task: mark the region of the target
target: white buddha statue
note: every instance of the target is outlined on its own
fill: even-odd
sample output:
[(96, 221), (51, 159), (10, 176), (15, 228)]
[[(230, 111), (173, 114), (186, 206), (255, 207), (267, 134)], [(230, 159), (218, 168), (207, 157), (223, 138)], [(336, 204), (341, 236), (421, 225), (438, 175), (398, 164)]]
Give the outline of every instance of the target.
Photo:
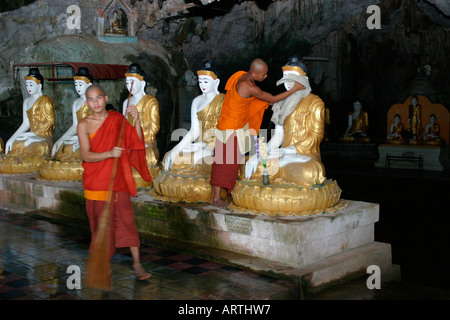
[[(159, 171), (158, 165), (159, 161), (159, 149), (158, 151), (156, 136), (160, 129), (160, 123), (159, 104), (156, 98), (151, 95), (146, 93), (146, 75), (138, 63), (132, 63), (125, 75), (126, 79), (126, 86), (128, 91), (132, 90), (131, 94), (129, 103), (127, 98), (123, 103), (122, 113), (128, 118), (131, 125), (135, 126), (134, 119), (131, 115), (127, 115), (127, 106), (135, 105), (139, 112), (140, 124), (143, 131), (146, 148), (146, 159), (152, 177), (155, 177)], [(149, 183), (142, 179), (136, 170), (133, 170), (135, 181), (138, 186), (149, 186)]]
[[(86, 98), (85, 93), (88, 87), (92, 85), (93, 78), (89, 73), (88, 69), (84, 68), (80, 68), (77, 73), (74, 77), (74, 84), (76, 91), (79, 96), (72, 104), (72, 117), (73, 121), (71, 126), (55, 144), (52, 150), (52, 156), (56, 156), (58, 151), (58, 153), (62, 154), (68, 153), (60, 149), (61, 146), (65, 145), (65, 147), (72, 146), (71, 153), (75, 153), (79, 148), (79, 142), (77, 134), (77, 129), (78, 121), (86, 116), (91, 113), (86, 103)], [(76, 157), (78, 159), (82, 158)]]
[(85, 93), (88, 87), (92, 85), (93, 79), (87, 68), (80, 67), (77, 73), (73, 76), (75, 89), (79, 97), (72, 103), (72, 126), (57, 140), (52, 149), (52, 159), (45, 160), (40, 170), (40, 178), (48, 180), (81, 180), (83, 171), (81, 164), (82, 160), (79, 148), (79, 140), (77, 134), (77, 129), (78, 121), (93, 112), (87, 107)]
[[(212, 134), (212, 131), (206, 133), (205, 131), (212, 128), (203, 128), (208, 118), (199, 119), (199, 113), (206, 107), (219, 95), (219, 98), (223, 98), (219, 92), (218, 88), (221, 80), (216, 76), (214, 72), (201, 69), (198, 73), (198, 84), (202, 94), (193, 99), (191, 106), (191, 126), (189, 131), (177, 145), (166, 154), (164, 161), (164, 170), (168, 171), (173, 167), (174, 163), (181, 165), (185, 162), (191, 168), (196, 168), (198, 164), (211, 164), (214, 145), (209, 144), (201, 137), (201, 133)], [(190, 157), (187, 159), (182, 156), (182, 154), (192, 155), (192, 162)], [(213, 111), (217, 111), (215, 107)]]
[[(53, 132), (55, 125), (55, 116), (53, 103), (50, 97), (42, 93), (44, 79), (37, 68), (31, 68), (29, 73), (25, 78), (26, 90), (30, 96), (23, 101), (23, 122), (14, 134), (10, 137), (5, 146), (5, 154), (9, 157), (1, 159), (0, 168), (0, 172), (9, 173), (18, 173), (33, 172), (37, 170), (41, 164), (45, 156), (49, 156), (53, 145)], [(14, 162), (10, 163), (11, 159), (20, 157), (22, 160), (15, 167)]]
[(347, 142), (370, 142), (370, 138), (368, 137), (369, 119), (368, 113), (369, 112), (362, 110), (362, 103), (358, 100), (353, 103), (353, 112), (350, 112), (348, 116), (348, 125), (343, 137), (342, 136), (342, 141)]
[(218, 90), (220, 80), (217, 74), (213, 61), (208, 60), (204, 62), (203, 67), (197, 71), (198, 83), (201, 94), (193, 99), (191, 106), (191, 126), (188, 132), (176, 146), (165, 155), (163, 162), (164, 169), (155, 180), (155, 191), (159, 194), (173, 199), (177, 199), (188, 202), (209, 202), (211, 195), (211, 187), (209, 183), (215, 143), (215, 129), (221, 113), (222, 105), (225, 95)]
[[(294, 81), (302, 84), (304, 88), (293, 94), (284, 100), (274, 104), (271, 121), (275, 123), (275, 130), (266, 146), (267, 154), (265, 161), (257, 154), (251, 156), (247, 161), (232, 192), (233, 202), (232, 209), (241, 208), (281, 215), (297, 214), (303, 212), (328, 209), (335, 206), (339, 201), (341, 191), (336, 182), (325, 178), (325, 169), (321, 161), (320, 150), (320, 144), (324, 136), (325, 120), (325, 107), (323, 102), (318, 96), (311, 93), (311, 88), (306, 72), (306, 67), (300, 57), (294, 55), (283, 68), (283, 78), (278, 81), (277, 85), (284, 84), (286, 90), (290, 90), (294, 85)], [(270, 185), (263, 184), (263, 175), (266, 168), (270, 179)]]

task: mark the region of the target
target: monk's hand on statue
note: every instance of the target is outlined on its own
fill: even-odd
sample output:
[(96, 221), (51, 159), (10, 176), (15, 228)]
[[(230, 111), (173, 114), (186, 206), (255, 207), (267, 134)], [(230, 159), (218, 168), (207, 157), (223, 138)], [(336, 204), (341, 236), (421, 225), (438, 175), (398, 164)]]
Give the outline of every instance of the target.
[(110, 157), (115, 158), (119, 158), (121, 155), (124, 149), (120, 147), (113, 147), (113, 148), (110, 152)]
[(295, 81), (294, 86), (291, 90), (297, 91), (305, 89), (305, 86), (297, 82), (296, 83)]

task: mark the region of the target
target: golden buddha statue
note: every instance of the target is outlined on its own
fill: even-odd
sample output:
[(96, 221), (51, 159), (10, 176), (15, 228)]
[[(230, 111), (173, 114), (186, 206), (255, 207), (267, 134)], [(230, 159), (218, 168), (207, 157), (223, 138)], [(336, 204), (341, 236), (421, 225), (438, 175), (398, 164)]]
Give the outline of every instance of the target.
[(391, 144), (405, 144), (406, 142), (403, 136), (404, 127), (402, 123), (401, 122), (401, 118), (399, 114), (395, 114), (394, 117), (394, 121), (391, 125), (389, 134), (387, 136), (386, 143)]
[(23, 101), (23, 121), (21, 125), (18, 129), (7, 142), (5, 148), (5, 155), (0, 160), (0, 172), (10, 174), (29, 173), (38, 171), (46, 156), (49, 156), (53, 145), (53, 133), (55, 125), (55, 117), (52, 99), (42, 93), (44, 83), (44, 79), (37, 68), (31, 68), (29, 73), (25, 78), (26, 88), (30, 96)]
[(74, 77), (74, 85), (79, 98), (74, 101), (72, 105), (72, 117), (73, 121), (72, 125), (53, 146), (52, 151), (52, 159), (46, 159), (40, 169), (40, 174), (39, 178), (46, 180), (54, 180), (73, 181), (82, 180), (83, 168), (77, 133), (77, 125), (79, 120), (92, 113), (86, 103), (86, 98), (85, 93), (88, 87), (92, 85), (93, 79), (87, 68), (80, 67)]
[(201, 69), (197, 71), (198, 79), (198, 83), (202, 94), (193, 99), (191, 106), (191, 125), (190, 129), (180, 142), (171, 150), (165, 154), (163, 161), (164, 169), (154, 180), (154, 186), (157, 198), (172, 201), (199, 202), (209, 202), (211, 197), (211, 187), (209, 182), (213, 157), (213, 152), (215, 144), (215, 129), (221, 113), (222, 105), (225, 95), (218, 91), (220, 80), (217, 75), (213, 61), (206, 61)]
[[(326, 210), (335, 210), (340, 197), (341, 191), (336, 182), (326, 179), (324, 166), (321, 161), (320, 150), (320, 144), (324, 136), (325, 118), (325, 107), (323, 101), (317, 96), (311, 93), (311, 88), (306, 73), (306, 67), (299, 57), (295, 56), (290, 58), (288, 64), (283, 67), (283, 78), (277, 82), (277, 86), (283, 83), (287, 91), (293, 87), (295, 81), (303, 85), (304, 89), (293, 94), (284, 100), (274, 104), (272, 120), (275, 124), (275, 131), (267, 145), (267, 157), (264, 162), (257, 154), (251, 156), (246, 163), (234, 188), (232, 194), (234, 204), (230, 208), (246, 210), (254, 213), (263, 212), (270, 215), (289, 215), (296, 214), (301, 215), (322, 212)], [(269, 175), (270, 185), (261, 184), (265, 167)]]
[(425, 129), (425, 133), (422, 139), (425, 144), (430, 145), (440, 145), (445, 143), (445, 142), (440, 135), (440, 127), (438, 123), (437, 122), (437, 118), (435, 114), (431, 114), (429, 119), (429, 123), (427, 124)]
[[(130, 123), (134, 126), (134, 118), (130, 115), (127, 116), (127, 105), (135, 105), (139, 113), (140, 122), (142, 127), (146, 146), (146, 158), (152, 178), (156, 177), (159, 171), (159, 149), (158, 151), (156, 136), (160, 129), (160, 123), (159, 104), (156, 98), (145, 92), (146, 86), (146, 75), (138, 63), (132, 63), (125, 75), (126, 79), (126, 85), (129, 92), (132, 88), (130, 100), (126, 99), (123, 103), (123, 113), (128, 119)], [(137, 187), (146, 187), (151, 186), (152, 182), (147, 182), (141, 178), (138, 172), (133, 167), (133, 174)], [(133, 87), (131, 88), (132, 83)]]
[(409, 107), (409, 115), (407, 123), (407, 130), (411, 131), (412, 137), (409, 142), (411, 144), (418, 144), (419, 142), (419, 137), (423, 130), (422, 131), (421, 119), (422, 113), (422, 109), (420, 104), (418, 104), (418, 100), (416, 96), (412, 96), (411, 100), (411, 104)]
[(345, 133), (341, 140), (341, 141), (346, 142), (370, 142), (370, 138), (368, 137), (369, 121), (369, 117), (367, 111), (362, 110), (362, 103), (358, 100), (353, 103), (354, 111), (349, 113), (348, 118), (348, 125)]
[(126, 33), (124, 29), (122, 27), (121, 21), (117, 11), (114, 11), (113, 14), (112, 18), (110, 20), (110, 28), (106, 30), (106, 33), (123, 35)]

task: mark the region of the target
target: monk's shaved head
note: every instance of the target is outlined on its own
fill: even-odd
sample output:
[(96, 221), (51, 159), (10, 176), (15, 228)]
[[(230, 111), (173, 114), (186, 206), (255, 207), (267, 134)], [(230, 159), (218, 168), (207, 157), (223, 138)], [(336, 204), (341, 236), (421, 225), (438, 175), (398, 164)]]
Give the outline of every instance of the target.
[(265, 61), (259, 58), (255, 58), (251, 63), (249, 72), (251, 75), (253, 80), (256, 81), (260, 82), (264, 80), (267, 76), (268, 70), (268, 66)]
[(250, 71), (259, 72), (260, 72), (265, 69), (264, 68), (268, 69), (266, 62), (259, 58), (256, 58), (251, 62), (250, 67)]
[(87, 97), (88, 95), (88, 93), (94, 90), (99, 90), (101, 92), (104, 97), (105, 95), (104, 89), (100, 86), (95, 84), (93, 84), (87, 88), (85, 94)]

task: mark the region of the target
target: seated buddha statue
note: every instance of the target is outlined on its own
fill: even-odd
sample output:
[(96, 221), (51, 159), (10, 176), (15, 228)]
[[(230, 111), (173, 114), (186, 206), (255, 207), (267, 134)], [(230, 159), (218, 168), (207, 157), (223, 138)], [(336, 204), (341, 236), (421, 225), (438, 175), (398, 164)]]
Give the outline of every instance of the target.
[(355, 101), (353, 104), (353, 112), (348, 113), (348, 125), (345, 133), (341, 140), (345, 142), (370, 142), (370, 138), (368, 137), (369, 119), (367, 111), (362, 110), (362, 105), (360, 101)]
[[(130, 65), (129, 70), (125, 73), (127, 90), (131, 93), (130, 100), (126, 99), (123, 103), (123, 113), (128, 119), (131, 125), (135, 126), (134, 119), (131, 115), (127, 115), (127, 106), (135, 105), (139, 113), (140, 121), (144, 136), (144, 140), (146, 145), (146, 159), (151, 174), (153, 178), (158, 174), (159, 170), (158, 164), (159, 162), (159, 149), (158, 151), (156, 136), (160, 129), (160, 121), (159, 104), (156, 98), (151, 95), (146, 93), (146, 75), (139, 64), (135, 63)], [(150, 186), (151, 184), (142, 179), (137, 171), (133, 169), (133, 173), (136, 184), (139, 187), (143, 187)]]
[(391, 124), (389, 133), (387, 136), (386, 143), (391, 144), (405, 144), (405, 140), (403, 136), (404, 126), (401, 122), (401, 118), (399, 114), (395, 114), (393, 123)]
[(50, 155), (53, 144), (53, 133), (55, 125), (55, 116), (53, 103), (50, 97), (42, 93), (44, 83), (44, 79), (37, 68), (31, 68), (25, 79), (26, 90), (30, 96), (23, 101), (23, 122), (14, 134), (10, 138), (7, 142), (5, 148), (5, 155), (0, 161), (0, 172), (12, 174), (19, 173), (29, 173), (37, 171), (46, 157)]
[(114, 10), (113, 15), (110, 21), (110, 28), (106, 30), (106, 33), (114, 34), (118, 34), (123, 35), (126, 33), (124, 29), (122, 27), (121, 21), (117, 11), (115, 11)]
[(421, 123), (422, 109), (421, 105), (419, 104), (418, 103), (418, 99), (416, 96), (412, 96), (411, 100), (411, 104), (408, 109), (409, 113), (409, 114), (407, 122), (407, 127), (406, 129), (410, 131), (412, 136), (412, 137), (409, 142), (411, 144), (418, 144), (419, 142), (419, 137), (423, 131)]
[[(339, 200), (341, 191), (335, 182), (326, 179), (324, 166), (321, 161), (320, 150), (320, 144), (324, 136), (325, 118), (325, 107), (323, 101), (317, 96), (311, 93), (311, 87), (306, 72), (306, 67), (298, 55), (290, 58), (288, 63), (283, 68), (283, 78), (278, 81), (277, 85), (283, 84), (287, 90), (291, 89), (295, 81), (303, 85), (304, 89), (300, 90), (284, 100), (274, 104), (271, 121), (275, 123), (275, 130), (266, 146), (267, 158), (263, 162), (257, 154), (250, 157), (241, 171), (239, 179), (232, 193), (233, 201), (236, 206), (256, 210), (275, 212), (281, 216), (293, 212), (320, 210), (335, 206)], [(268, 186), (262, 185), (263, 163), (265, 163), (270, 182)]]
[(198, 83), (201, 93), (200, 95), (194, 98), (191, 104), (191, 126), (188, 132), (174, 148), (165, 154), (163, 161), (164, 171), (161, 171), (154, 183), (156, 193), (171, 199), (171, 201), (202, 202), (209, 202), (211, 195), (211, 187), (209, 181), (213, 159), (212, 157), (215, 144), (215, 136), (214, 131), (221, 113), (222, 105), (225, 95), (218, 90), (220, 80), (213, 61), (209, 60), (205, 61), (201, 69), (197, 71)]
[(424, 143), (430, 145), (440, 145), (444, 143), (444, 141), (440, 135), (440, 127), (438, 123), (437, 122), (437, 118), (435, 114), (431, 114), (429, 119), (429, 123), (427, 124), (425, 129), (425, 133), (422, 139), (423, 139)]
[(47, 180), (63, 180), (67, 181), (76, 180), (81, 180), (83, 171), (81, 156), (79, 148), (79, 142), (77, 134), (77, 125), (79, 120), (92, 113), (86, 103), (86, 98), (85, 93), (87, 89), (93, 82), (93, 78), (90, 74), (88, 69), (84, 67), (80, 67), (74, 77), (73, 76), (75, 89), (79, 97), (72, 103), (72, 125), (53, 146), (51, 155), (52, 159), (46, 159), (40, 169), (40, 178)]

